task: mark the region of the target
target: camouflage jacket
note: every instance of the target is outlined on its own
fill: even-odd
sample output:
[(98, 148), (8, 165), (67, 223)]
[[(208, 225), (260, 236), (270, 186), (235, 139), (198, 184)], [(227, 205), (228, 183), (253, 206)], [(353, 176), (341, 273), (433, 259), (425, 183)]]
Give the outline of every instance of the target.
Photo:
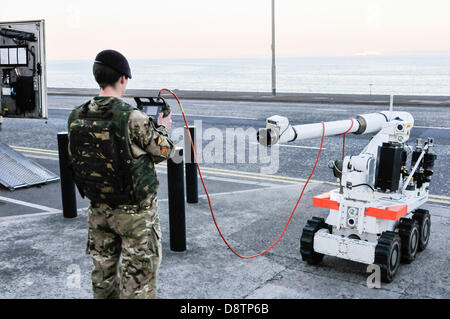
[[(173, 156), (175, 150), (166, 128), (158, 126), (144, 113), (132, 107), (120, 99), (109, 97), (97, 97), (73, 110), (69, 118), (70, 145), (69, 151), (78, 189), (92, 201), (118, 204), (138, 204), (153, 196), (157, 191), (159, 183), (156, 176), (155, 165)], [(117, 163), (109, 156), (112, 142), (125, 158), (125, 165)], [(116, 132), (117, 137), (111, 137), (108, 128), (112, 121), (121, 132)], [(112, 113), (111, 120), (101, 120), (95, 117), (88, 119), (93, 114), (108, 114)], [(103, 135), (106, 130), (108, 138)]]

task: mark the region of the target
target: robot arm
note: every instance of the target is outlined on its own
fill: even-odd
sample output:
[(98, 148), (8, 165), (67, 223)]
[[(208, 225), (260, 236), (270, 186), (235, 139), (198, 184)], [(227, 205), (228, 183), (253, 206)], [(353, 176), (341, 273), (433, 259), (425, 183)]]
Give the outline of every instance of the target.
[[(414, 124), (414, 120), (410, 113), (404, 112), (383, 112), (379, 113), (375, 113), (360, 115), (355, 118), (339, 121), (329, 122), (325, 123), (326, 132), (324, 136), (333, 136), (351, 133), (360, 135), (365, 134), (378, 133), (389, 123), (395, 120), (407, 123), (409, 124), (401, 129), (408, 136)], [(278, 116), (274, 116), (267, 119), (267, 123), (266, 128), (260, 129), (258, 135), (258, 141), (265, 146), (271, 146), (280, 143), (287, 143), (306, 139), (322, 137), (323, 131), (322, 123), (311, 124), (292, 126), (286, 117)], [(402, 139), (401, 143), (406, 141)]]
[[(407, 157), (405, 144), (409, 140), (414, 123), (412, 115), (406, 112), (389, 112), (372, 113), (361, 115), (350, 119), (325, 123), (325, 136), (334, 136), (352, 133), (360, 135), (365, 134), (375, 134), (361, 154), (346, 157), (342, 160), (330, 162), (329, 167), (333, 169), (335, 177), (339, 178), (341, 183), (341, 192), (345, 192), (347, 197), (359, 200), (371, 200), (375, 189), (397, 193), (399, 189), (409, 184), (413, 176), (417, 176), (414, 168), (410, 180), (404, 180), (406, 173), (406, 165)], [(292, 126), (287, 118), (279, 116), (273, 116), (267, 120), (267, 126), (259, 131), (258, 138), (260, 145), (271, 146), (280, 143), (287, 143), (310, 138), (321, 138), (323, 134), (323, 124), (320, 123)], [(417, 156), (417, 162), (421, 162), (423, 157), (419, 159), (420, 151)], [(419, 185), (421, 189), (425, 182)], [(367, 186), (362, 189), (358, 186)]]

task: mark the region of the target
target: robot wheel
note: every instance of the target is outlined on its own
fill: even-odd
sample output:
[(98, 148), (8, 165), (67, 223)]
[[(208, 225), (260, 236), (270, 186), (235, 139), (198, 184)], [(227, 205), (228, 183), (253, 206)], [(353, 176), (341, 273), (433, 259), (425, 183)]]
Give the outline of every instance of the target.
[(311, 265), (316, 265), (322, 262), (324, 255), (314, 251), (314, 239), (315, 235), (319, 230), (324, 229), (328, 229), (332, 234), (332, 228), (330, 225), (326, 224), (323, 218), (314, 217), (308, 221), (303, 231), (300, 244), (301, 248), (300, 250), (302, 257), (302, 259)]
[(420, 239), (420, 229), (419, 224), (416, 220), (412, 219), (402, 218), (399, 225), (399, 233), (401, 240), (402, 245), (401, 258), (402, 262), (409, 264), (415, 260), (416, 255), (418, 251)]
[(418, 209), (413, 214), (413, 219), (417, 222), (419, 226), (419, 230), (420, 234), (418, 251), (420, 252), (425, 250), (428, 246), (431, 234), (431, 218), (430, 214), (428, 210)]
[(384, 232), (378, 241), (378, 244), (375, 251), (375, 263), (380, 267), (381, 271), (381, 278), (384, 283), (391, 283), (396, 275), (399, 268), (401, 257), (401, 251), (402, 253), (401, 244), (401, 238), (397, 233), (393, 232)]

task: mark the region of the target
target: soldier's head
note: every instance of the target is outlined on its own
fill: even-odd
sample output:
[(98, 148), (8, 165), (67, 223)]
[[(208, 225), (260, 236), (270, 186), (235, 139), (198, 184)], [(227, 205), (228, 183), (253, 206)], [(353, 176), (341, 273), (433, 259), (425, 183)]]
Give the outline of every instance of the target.
[(128, 82), (128, 79), (132, 78), (130, 67), (126, 58), (119, 52), (112, 50), (106, 50), (99, 53), (96, 58), (93, 67), (93, 73), (96, 81), (102, 90), (112, 90), (121, 96), (125, 93)]

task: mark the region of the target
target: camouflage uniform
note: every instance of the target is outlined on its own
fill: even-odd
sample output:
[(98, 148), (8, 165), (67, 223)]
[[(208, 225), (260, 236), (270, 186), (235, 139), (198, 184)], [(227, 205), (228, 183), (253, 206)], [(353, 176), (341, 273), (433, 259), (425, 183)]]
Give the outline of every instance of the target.
[[(89, 209), (89, 231), (87, 251), (93, 258), (94, 268), (92, 275), (94, 298), (99, 299), (122, 298), (156, 298), (156, 275), (162, 258), (161, 235), (157, 202), (157, 193), (158, 183), (154, 165), (173, 156), (174, 150), (173, 143), (168, 136), (167, 130), (163, 127), (156, 127), (147, 115), (137, 110), (133, 110), (129, 113), (128, 126), (128, 144), (132, 155), (136, 160), (150, 155), (151, 159), (146, 170), (150, 169), (146, 174), (156, 180), (148, 182), (141, 192), (146, 192), (139, 202), (114, 205), (91, 201), (91, 205)], [(89, 104), (89, 111), (107, 110), (112, 106), (128, 106), (124, 101), (114, 98), (104, 98), (96, 97)], [(69, 119), (69, 132), (73, 127), (73, 115)], [(133, 185), (135, 190), (138, 185)], [(138, 176), (141, 172), (135, 172)]]

